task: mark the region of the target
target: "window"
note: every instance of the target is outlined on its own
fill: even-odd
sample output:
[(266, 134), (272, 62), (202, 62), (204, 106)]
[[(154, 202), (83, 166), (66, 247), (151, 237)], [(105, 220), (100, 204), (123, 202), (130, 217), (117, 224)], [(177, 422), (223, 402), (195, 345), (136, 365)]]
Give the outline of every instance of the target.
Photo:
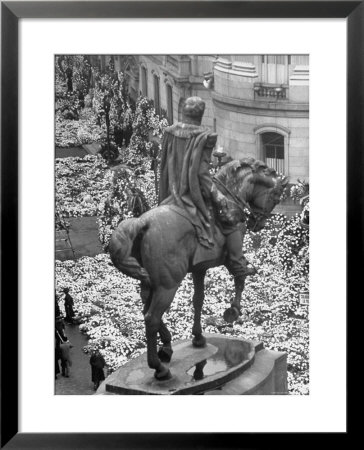
[(261, 72), (261, 78), (263, 83), (274, 84), (288, 84), (288, 56), (284, 55), (262, 55)]
[(167, 85), (167, 115), (168, 121), (170, 125), (173, 124), (173, 94), (172, 87), (169, 85)]
[(287, 128), (275, 123), (266, 123), (260, 125), (253, 130), (256, 135), (256, 157), (262, 160), (270, 167), (274, 169), (280, 174), (289, 175), (289, 156), (290, 137), (291, 131)]
[(154, 75), (154, 102), (155, 110), (157, 115), (160, 115), (160, 96), (159, 77), (156, 75)]
[(142, 87), (142, 95), (146, 97), (148, 96), (147, 81), (147, 70), (143, 65), (141, 68)]
[(275, 169), (279, 173), (283, 174), (285, 172), (284, 149), (284, 136), (274, 132), (266, 132), (261, 134), (263, 156), (268, 167)]
[(106, 67), (106, 57), (105, 55), (101, 55), (100, 58), (100, 62), (101, 72), (104, 72)]
[(182, 121), (183, 115), (183, 107), (185, 103), (185, 98), (181, 97), (179, 100), (178, 107), (178, 121)]

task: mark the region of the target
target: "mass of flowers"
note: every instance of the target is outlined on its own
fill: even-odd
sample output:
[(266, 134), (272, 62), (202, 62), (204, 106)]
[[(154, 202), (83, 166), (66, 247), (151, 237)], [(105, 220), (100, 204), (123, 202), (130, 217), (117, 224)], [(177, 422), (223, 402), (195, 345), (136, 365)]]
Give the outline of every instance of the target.
[[(117, 227), (118, 223), (123, 220), (132, 217), (138, 217), (150, 208), (147, 199), (147, 191), (152, 192), (151, 185), (151, 181), (145, 173), (135, 177), (135, 173), (127, 168), (122, 168), (115, 170), (110, 170), (105, 174), (108, 181), (108, 190), (98, 206), (98, 214), (99, 236), (101, 242), (106, 250), (113, 230)], [(155, 199), (152, 200), (152, 207), (155, 203)]]
[(56, 99), (64, 97), (64, 93), (68, 91), (67, 80), (71, 80), (72, 84), (72, 88), (71, 91), (77, 91), (85, 93), (87, 92), (90, 86), (91, 75), (92, 73), (92, 68), (88, 57), (84, 55), (55, 55), (55, 89)]
[[(202, 319), (204, 331), (262, 341), (267, 349), (286, 352), (288, 356), (288, 381), (290, 394), (309, 394), (308, 355), (309, 340), (308, 325), (308, 306), (300, 304), (300, 293), (308, 291), (308, 231), (300, 228), (299, 216), (289, 220), (281, 217), (256, 236), (248, 233), (245, 238), (245, 250), (248, 260), (258, 268), (258, 274), (247, 280), (242, 302), (243, 314), (239, 320), (232, 325), (223, 321), (223, 313), (234, 294), (234, 286), (232, 278), (223, 266), (208, 271), (205, 282), (205, 297)], [(81, 322), (80, 328), (90, 339), (85, 351), (97, 347), (102, 352), (109, 367), (114, 370), (130, 358), (137, 356), (146, 349), (145, 331), (138, 282), (118, 272), (111, 262), (107, 253), (94, 258), (84, 257), (76, 261), (56, 262), (56, 290), (60, 293), (65, 286), (70, 286), (75, 300), (75, 306)], [(192, 302), (193, 286), (189, 274), (182, 283), (170, 308), (163, 318), (174, 339), (191, 339), (193, 316)], [(285, 262), (287, 249), (286, 245), (284, 221), (297, 233), (297, 238), (290, 247), (293, 264), (288, 267)]]
[(57, 230), (64, 229), (63, 225), (68, 217), (76, 217), (97, 216), (98, 218), (100, 240), (106, 249), (112, 232), (120, 221), (126, 218), (139, 215), (148, 209), (156, 205), (156, 197), (154, 187), (154, 173), (149, 170), (132, 170), (122, 165), (117, 168), (110, 168), (100, 156), (89, 155), (85, 157), (73, 157), (56, 159), (55, 169), (57, 174), (55, 178), (56, 184), (56, 222)]
[(295, 201), (299, 201), (302, 202), (302, 199), (306, 199), (309, 194), (309, 184), (308, 182), (304, 180), (298, 179), (296, 183), (292, 185), (290, 191), (290, 195)]
[(141, 96), (137, 101), (133, 124), (133, 134), (130, 145), (132, 151), (133, 151), (142, 158), (151, 157), (151, 151), (152, 145), (150, 137), (161, 139), (165, 128), (169, 125), (167, 119), (159, 117), (156, 113), (153, 101), (145, 97)]
[(82, 158), (80, 157), (60, 158), (55, 160), (55, 182), (56, 210), (60, 212), (63, 217), (74, 217), (93, 216), (97, 215), (98, 206), (108, 187), (109, 180), (105, 176), (108, 167), (101, 157), (94, 156), (90, 155)]
[(90, 64), (87, 57), (80, 55), (66, 55), (64, 56), (56, 56), (55, 61), (55, 143), (56, 147), (74, 147), (95, 142), (100, 141), (104, 133), (102, 125), (98, 120), (97, 114), (92, 106), (91, 79), (93, 73), (93, 69)]
[(100, 124), (97, 123), (97, 116), (91, 108), (85, 108), (79, 111), (78, 120), (66, 119), (61, 110), (56, 111), (55, 120), (55, 143), (56, 147), (66, 148), (69, 147), (75, 147), (101, 141), (102, 137), (105, 132)]
[[(157, 204), (158, 169), (160, 153), (160, 143), (167, 120), (156, 113), (152, 101), (140, 96), (133, 108), (126, 93), (125, 79), (122, 72), (115, 72), (112, 62), (104, 74), (89, 65), (87, 58), (79, 56), (56, 57), (56, 146), (66, 147), (117, 139), (117, 129), (132, 129), (131, 139), (126, 147), (119, 147), (118, 165), (109, 165), (100, 155), (55, 159), (56, 198), (55, 219), (56, 230), (69, 230), (69, 217), (97, 216), (100, 240), (106, 252), (111, 234), (119, 222), (129, 217), (136, 217)], [(223, 266), (208, 270), (205, 282), (205, 298), (202, 314), (202, 326), (206, 333), (216, 333), (264, 342), (264, 348), (287, 353), (289, 393), (303, 395), (309, 394), (309, 329), (308, 304), (302, 302), (302, 294), (309, 292), (309, 184), (300, 180), (297, 184), (291, 187), (289, 195), (302, 205), (303, 211), (290, 219), (277, 214), (268, 220), (265, 228), (257, 234), (247, 231), (244, 237), (244, 252), (249, 262), (257, 268), (258, 273), (247, 278), (242, 301), (242, 316), (232, 325), (224, 321), (223, 314), (234, 295), (234, 280)], [(107, 252), (93, 257), (83, 257), (76, 260), (56, 261), (56, 293), (61, 294), (64, 287), (70, 287), (81, 330), (89, 339), (85, 352), (96, 348), (101, 351), (111, 372), (146, 349), (145, 329), (138, 282), (121, 274), (113, 265)], [(174, 339), (191, 339), (193, 316), (192, 300), (193, 286), (191, 276), (187, 275), (181, 284), (172, 304), (164, 316), (164, 320)], [(72, 76), (74, 90), (70, 91), (70, 72)], [(94, 87), (90, 89), (91, 74)]]
[[(243, 296), (243, 316), (232, 326), (223, 321), (222, 315), (234, 293), (233, 281), (224, 267), (210, 269), (206, 278), (206, 294), (203, 312), (203, 322), (205, 331), (245, 337), (249, 339), (264, 341), (265, 348), (287, 352), (288, 359), (289, 391), (294, 394), (308, 394), (308, 306), (300, 304), (300, 293), (308, 292), (309, 246), (308, 228), (302, 225), (301, 214), (289, 219), (282, 215), (274, 215), (260, 233), (247, 232), (244, 239), (244, 249), (247, 259), (258, 269), (259, 274), (248, 279)], [(138, 283), (118, 272), (113, 266), (107, 253), (91, 258), (85, 257), (75, 261), (56, 262), (56, 275), (57, 289), (60, 293), (64, 286), (71, 287), (81, 322), (80, 329), (90, 337), (89, 345), (86, 350), (96, 346), (102, 351), (110, 368), (114, 369), (130, 358), (139, 355), (146, 346)], [(111, 233), (119, 221), (132, 216), (135, 206), (131, 201), (136, 198), (134, 189), (138, 189), (152, 208), (156, 203), (152, 171), (141, 171), (137, 176), (128, 168), (110, 169), (101, 157), (89, 156), (85, 158), (66, 158), (56, 160), (56, 212), (63, 211), (58, 217), (61, 230), (68, 217), (95, 215), (99, 217), (99, 238), (106, 248)], [(187, 276), (180, 288), (165, 320), (175, 339), (190, 338), (193, 316), (191, 304), (192, 288), (191, 278)]]

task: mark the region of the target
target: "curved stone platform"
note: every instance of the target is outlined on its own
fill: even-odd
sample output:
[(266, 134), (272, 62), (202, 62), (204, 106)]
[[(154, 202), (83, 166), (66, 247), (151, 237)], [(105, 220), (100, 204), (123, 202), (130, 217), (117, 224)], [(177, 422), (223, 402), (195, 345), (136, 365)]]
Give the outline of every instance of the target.
[(186, 395), (190, 394), (221, 395), (262, 395), (287, 394), (287, 386), (286, 354), (263, 349), (263, 344), (238, 338), (219, 335), (205, 335), (208, 344), (203, 348), (194, 348), (190, 340), (177, 342), (173, 346), (174, 353), (169, 367), (173, 377), (165, 381), (159, 381), (154, 378), (152, 370), (147, 367), (146, 353), (128, 362), (110, 375), (99, 388), (96, 394), (103, 395), (111, 394), (124, 395)]

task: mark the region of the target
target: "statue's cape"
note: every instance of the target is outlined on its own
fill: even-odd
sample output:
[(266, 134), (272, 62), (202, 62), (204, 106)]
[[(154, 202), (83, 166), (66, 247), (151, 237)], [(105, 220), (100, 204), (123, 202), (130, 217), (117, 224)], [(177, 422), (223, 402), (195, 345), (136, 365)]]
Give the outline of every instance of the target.
[(162, 143), (161, 164), (159, 190), (159, 204), (164, 204), (175, 205), (185, 210), (187, 216), (196, 229), (198, 241), (204, 246), (209, 248), (213, 247), (212, 226), (209, 210), (206, 205), (202, 194), (199, 173), (202, 160), (210, 159), (213, 146), (211, 143), (214, 139), (210, 138), (215, 134), (199, 126), (181, 123), (178, 123), (166, 128)]

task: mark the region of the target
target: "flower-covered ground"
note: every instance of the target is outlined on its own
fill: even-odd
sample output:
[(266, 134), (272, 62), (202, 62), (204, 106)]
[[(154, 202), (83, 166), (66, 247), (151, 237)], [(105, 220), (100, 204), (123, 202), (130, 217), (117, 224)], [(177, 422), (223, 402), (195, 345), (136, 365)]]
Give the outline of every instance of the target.
[(56, 147), (66, 148), (67, 147), (76, 147), (82, 145), (100, 141), (104, 133), (103, 127), (97, 123), (97, 116), (91, 108), (86, 108), (79, 111), (79, 119), (77, 120), (68, 119), (63, 116), (60, 110), (56, 111), (55, 122), (55, 143)]
[[(130, 103), (125, 88), (125, 80), (121, 72), (116, 73), (112, 65), (102, 75), (82, 56), (67, 56), (56, 59), (56, 147), (68, 147), (97, 142), (105, 144), (109, 138), (117, 145), (119, 169), (111, 169), (100, 156), (56, 159), (55, 169), (56, 189), (56, 229), (68, 230), (68, 217), (98, 216), (100, 240), (106, 249), (112, 231), (121, 219), (141, 214), (146, 208), (155, 206), (160, 146), (159, 141), (167, 124), (166, 119), (157, 115), (151, 101), (141, 96), (134, 106)], [(202, 320), (205, 331), (263, 341), (266, 348), (286, 352), (288, 356), (288, 381), (290, 393), (303, 395), (309, 392), (309, 351), (308, 306), (300, 303), (301, 293), (308, 293), (309, 245), (308, 227), (309, 219), (309, 185), (302, 181), (292, 190), (292, 196), (304, 205), (303, 217), (297, 216), (289, 220), (279, 215), (274, 216), (261, 233), (247, 233), (244, 240), (244, 250), (248, 259), (260, 272), (247, 280), (243, 296), (243, 315), (232, 326), (223, 321), (223, 313), (234, 295), (233, 279), (223, 266), (209, 270), (205, 280), (205, 298)], [(100, 349), (111, 371), (146, 349), (143, 315), (138, 283), (117, 271), (106, 252), (93, 258), (84, 257), (74, 261), (56, 261), (56, 292), (61, 295), (63, 287), (70, 287), (83, 332), (90, 338), (86, 350), (96, 347)], [(163, 317), (175, 340), (191, 338), (193, 315), (192, 302), (193, 288), (189, 274), (183, 281), (170, 308)], [(118, 142), (118, 130), (133, 131), (129, 142)], [(94, 87), (90, 90), (91, 72), (95, 80)], [(71, 68), (73, 87), (68, 86)]]
[[(232, 278), (223, 266), (209, 270), (205, 282), (205, 297), (202, 320), (203, 326), (206, 332), (223, 334), (264, 341), (265, 348), (288, 352), (288, 381), (290, 394), (309, 394), (308, 357), (309, 336), (308, 331), (308, 306), (300, 304), (300, 293), (308, 290), (308, 231), (300, 226), (299, 218), (288, 221), (282, 215), (273, 220), (265, 230), (254, 235), (248, 233), (245, 239), (246, 257), (258, 268), (259, 273), (247, 280), (243, 298), (243, 316), (235, 323), (229, 326), (221, 317), (234, 293)], [(93, 258), (85, 257), (76, 261), (56, 262), (56, 288), (59, 294), (64, 286), (69, 286), (75, 301), (75, 307), (82, 323), (79, 328), (90, 337), (88, 348), (96, 346), (101, 350), (109, 367), (115, 369), (132, 357), (139, 355), (146, 347), (141, 301), (138, 292), (138, 283), (117, 271), (106, 253)], [(190, 338), (193, 318), (192, 297), (192, 281), (189, 274), (182, 283), (170, 308), (164, 316), (165, 321), (173, 336), (173, 340)]]
[[(121, 188), (134, 184), (142, 191), (151, 206), (155, 205), (156, 201), (154, 192), (153, 175), (151, 171), (143, 171), (136, 176), (134, 172), (126, 170), (120, 178), (113, 170), (109, 169), (105, 161), (99, 156), (90, 155), (83, 158), (73, 157), (55, 159), (55, 180), (56, 210), (62, 213), (62, 217), (73, 217), (96, 216), (103, 212), (106, 199), (110, 196), (115, 178), (119, 178), (120, 188), (120, 195), (125, 191)], [(114, 198), (114, 202), (118, 202), (120, 211), (123, 209), (127, 200), (125, 195), (121, 195), (118, 199)]]
[(55, 181), (56, 209), (62, 212), (64, 217), (71, 217), (94, 216), (97, 214), (98, 203), (105, 194), (106, 187), (108, 181), (105, 178), (106, 165), (102, 158), (90, 155), (83, 158), (72, 157), (66, 158), (60, 158), (55, 160)]

